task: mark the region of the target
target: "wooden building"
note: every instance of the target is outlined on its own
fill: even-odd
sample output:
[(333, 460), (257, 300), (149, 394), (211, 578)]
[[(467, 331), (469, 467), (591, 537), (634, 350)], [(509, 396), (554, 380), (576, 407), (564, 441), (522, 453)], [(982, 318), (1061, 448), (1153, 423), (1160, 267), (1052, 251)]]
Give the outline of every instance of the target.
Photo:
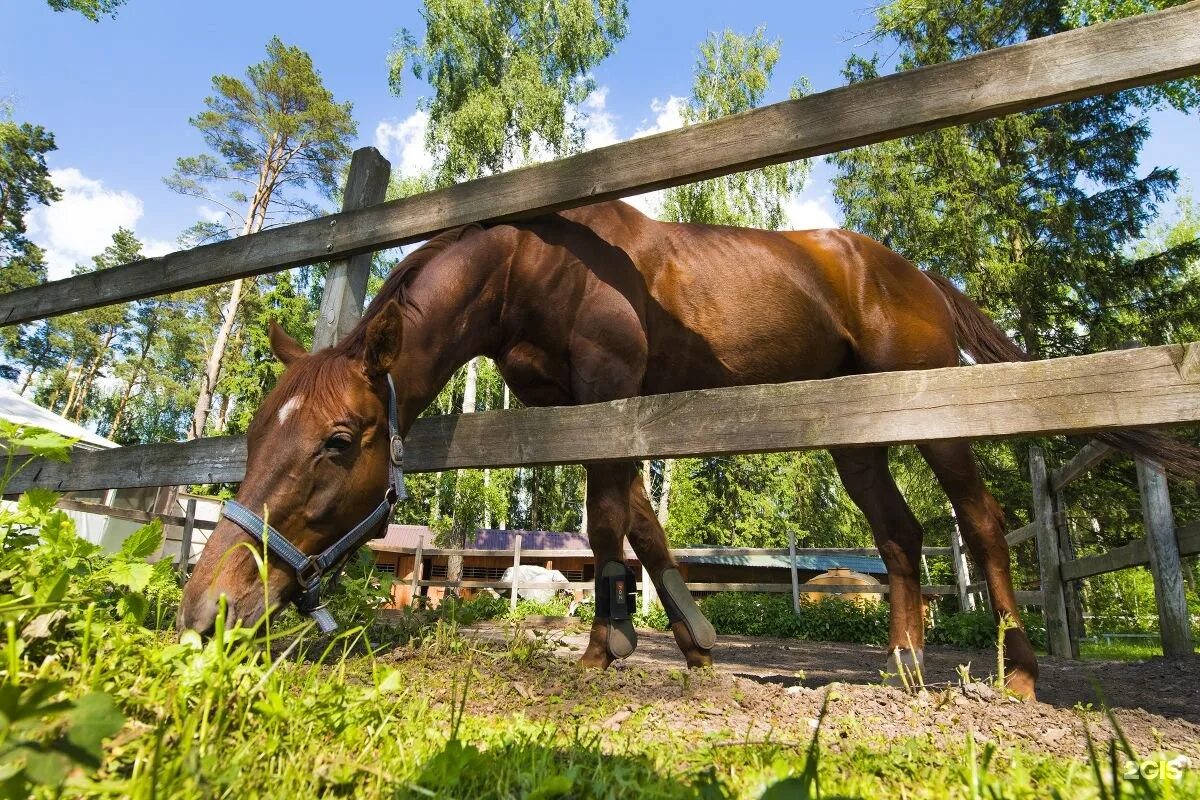
[[(522, 565), (534, 565), (557, 570), (572, 582), (592, 582), (596, 573), (587, 536), (583, 533), (479, 529), (467, 544), (466, 550), (485, 550), (500, 554), (472, 555), (464, 557), (463, 576), (464, 581), (500, 581), (506, 569), (512, 566), (515, 536), (521, 534)], [(392, 607), (404, 607), (412, 603), (412, 579), (417, 549), (421, 550), (422, 580), (446, 579), (449, 557), (434, 546), (435, 532), (426, 526), (392, 524), (385, 537), (370, 542), (369, 547), (374, 551), (377, 569), (396, 576)], [(679, 569), (685, 581), (709, 583), (774, 583), (790, 585), (790, 568), (787, 555), (715, 555), (679, 557)], [(881, 559), (869, 556), (796, 554), (796, 562), (799, 579), (803, 583), (832, 569), (846, 569), (885, 581), (886, 570)], [(422, 587), (419, 592), (432, 605), (438, 604), (446, 591), (441, 587)], [(626, 542), (624, 559), (640, 577), (641, 567), (636, 555)], [(459, 594), (469, 599), (485, 589), (463, 588)]]

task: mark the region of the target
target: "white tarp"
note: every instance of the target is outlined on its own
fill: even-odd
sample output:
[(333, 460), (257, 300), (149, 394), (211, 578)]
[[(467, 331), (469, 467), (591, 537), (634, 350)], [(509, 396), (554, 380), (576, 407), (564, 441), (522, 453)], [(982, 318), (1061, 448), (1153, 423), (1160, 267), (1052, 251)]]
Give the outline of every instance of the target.
[(518, 568), (510, 567), (506, 569), (502, 577), (503, 582), (512, 582), (515, 570), (519, 569), (517, 592), (519, 598), (531, 599), (540, 602), (548, 602), (553, 599), (559, 590), (567, 588), (545, 585), (555, 582), (567, 582), (566, 578), (562, 572), (533, 565), (522, 565)]
[(0, 418), (20, 424), (40, 427), (80, 441), (76, 446), (81, 446), (87, 449), (105, 449), (119, 447), (117, 443), (109, 440), (34, 403), (3, 386), (0, 386)]

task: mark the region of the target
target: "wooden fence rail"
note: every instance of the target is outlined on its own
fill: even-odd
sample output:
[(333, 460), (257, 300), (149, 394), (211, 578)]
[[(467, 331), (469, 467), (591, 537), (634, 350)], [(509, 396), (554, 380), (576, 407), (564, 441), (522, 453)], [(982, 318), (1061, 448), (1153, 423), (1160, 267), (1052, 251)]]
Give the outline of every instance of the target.
[[(1119, 451), (1094, 439), (1058, 470), (1047, 471), (1040, 448), (1030, 448), (1030, 478), (1033, 491), (1034, 521), (1007, 536), (1010, 545), (1036, 537), (1041, 585), (1039, 603), (1045, 615), (1050, 654), (1078, 658), (1084, 620), (1078, 584), (1081, 579), (1137, 566), (1148, 566), (1153, 575), (1162, 649), (1166, 657), (1188, 657), (1193, 650), (1180, 557), (1200, 554), (1200, 521), (1175, 528), (1165, 475), (1159, 465), (1139, 457), (1135, 459), (1146, 537), (1101, 554), (1076, 558), (1062, 490)], [(1192, 368), (1182, 364), (1181, 369), (1188, 371)], [(968, 588), (982, 588), (979, 583)]]
[(1200, 71), (1200, 3), (1194, 2), (1173, 9), (1044, 37), (952, 62), (891, 75), (732, 116), (411, 197), (281, 227), (251, 235), (37, 286), (0, 296), (0, 324), (13, 324), (363, 253), (418, 240), (445, 229), (470, 222), (508, 219), (591, 203), (777, 163), (811, 157), (927, 131), (1189, 75)]
[[(775, 451), (1046, 434), (1200, 421), (1200, 370), (1186, 368), (1200, 356), (1200, 343), (1124, 350), (1042, 361), (849, 376), (824, 380), (682, 392), (581, 406), (494, 411), (419, 419), (406, 437), (406, 468), (410, 472)], [(245, 467), (245, 444), (242, 438), (218, 437), (185, 443), (142, 445), (75, 455), (70, 462), (43, 462), (22, 471), (7, 487), (11, 493), (37, 486), (61, 491), (241, 481)]]

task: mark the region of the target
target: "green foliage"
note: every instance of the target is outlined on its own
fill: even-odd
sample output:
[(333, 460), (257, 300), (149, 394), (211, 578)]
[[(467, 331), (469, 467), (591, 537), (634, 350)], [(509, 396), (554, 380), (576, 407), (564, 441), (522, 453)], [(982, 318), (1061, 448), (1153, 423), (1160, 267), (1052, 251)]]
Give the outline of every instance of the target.
[(458, 0), (425, 0), (422, 16), (427, 27), (422, 43), (408, 30), (401, 30), (389, 59), (389, 79), (393, 92), (400, 94), (406, 69), (430, 84), (434, 96), (421, 102), (431, 115), (427, 141), (437, 160), (437, 184), (447, 184), (502, 170), (516, 161), (529, 161), (537, 148), (558, 155), (574, 151), (582, 144), (583, 132), (579, 105), (596, 87), (590, 71), (609, 54), (626, 33), (627, 0), (497, 0), (465, 2)]
[(393, 575), (377, 570), (373, 553), (364, 548), (351, 557), (342, 574), (331, 588), (326, 597), (331, 612), (341, 625), (350, 627), (359, 626), (367, 627), (375, 622), (380, 608), (393, 600), (393, 586), (396, 582)]
[[(336, 103), (307, 52), (273, 37), (266, 46), (267, 59), (248, 68), (245, 79), (221, 74), (212, 79), (214, 94), (205, 99), (205, 110), (191, 120), (212, 152), (179, 159), (167, 185), (177, 192), (219, 205), (242, 222), (242, 234), (260, 229), (274, 215), (315, 215), (318, 210), (297, 193), (310, 188), (329, 196), (336, 191), (357, 130), (350, 103)], [(213, 192), (221, 187), (227, 192), (223, 199)]]
[(109, 694), (94, 692), (75, 700), (64, 698), (65, 682), (40, 680), (24, 687), (12, 682), (0, 685), (0, 797), (14, 800), (29, 796), (35, 787), (59, 787), (73, 768), (98, 769), (102, 759), (102, 741), (122, 728), (125, 719)]
[[(25, 216), (34, 204), (48, 204), (61, 198), (61, 193), (51, 182), (45, 156), (56, 149), (53, 135), (42, 127), (24, 123), (18, 124), (0, 117), (0, 262), (5, 268), (0, 274), (0, 291), (8, 291), (35, 283), (45, 276), (36, 271), (41, 258), (30, 259), (34, 246), (25, 237), (26, 229)], [(24, 256), (26, 261), (9, 263), (9, 261)]]
[[(670, 189), (665, 192), (661, 217), (670, 221), (746, 226), (770, 229), (780, 229), (786, 221), (785, 206), (791, 195), (802, 188), (809, 170), (807, 161), (776, 165)], [(695, 68), (691, 101), (683, 110), (684, 121), (689, 125), (751, 110), (762, 102), (780, 54), (780, 42), (767, 40), (764, 28), (758, 27), (750, 37), (727, 30), (710, 34), (701, 45)], [(793, 98), (803, 94), (808, 83), (802, 78), (793, 89)]]
[(997, 624), (991, 610), (979, 609), (974, 611), (943, 615), (938, 618), (936, 627), (926, 630), (926, 643), (984, 650), (995, 646), (997, 639)]
[(126, 0), (45, 0), (51, 9), (57, 12), (69, 10), (77, 12), (92, 22), (99, 22), (101, 17), (106, 16), (115, 18), (119, 7), (125, 4)]
[(886, 645), (888, 633), (888, 606), (884, 603), (863, 603), (838, 597), (830, 597), (818, 602), (802, 601), (799, 615), (793, 610), (791, 596), (780, 594), (718, 593), (701, 599), (700, 608), (719, 634), (766, 636), (822, 641), (837, 641)]

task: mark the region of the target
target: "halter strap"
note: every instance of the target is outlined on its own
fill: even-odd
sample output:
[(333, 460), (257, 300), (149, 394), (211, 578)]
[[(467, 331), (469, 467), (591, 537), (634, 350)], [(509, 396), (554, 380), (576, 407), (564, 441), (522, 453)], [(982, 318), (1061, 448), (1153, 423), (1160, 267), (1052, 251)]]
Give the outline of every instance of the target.
[(302, 590), (293, 601), (298, 611), (313, 618), (322, 632), (327, 633), (337, 629), (337, 622), (320, 600), (322, 580), (326, 574), (338, 575), (347, 556), (369, 537), (379, 538), (386, 533), (386, 523), (395, 504), (407, 498), (403, 472), (403, 443), (399, 428), (396, 392), (390, 373), (387, 377), (389, 396), (388, 408), (389, 426), (389, 485), (381, 502), (361, 521), (322, 552), (310, 556), (303, 552), (262, 518), (235, 500), (228, 500), (223, 504), (222, 515), (264, 546), (267, 552), (284, 560), (294, 571)]

